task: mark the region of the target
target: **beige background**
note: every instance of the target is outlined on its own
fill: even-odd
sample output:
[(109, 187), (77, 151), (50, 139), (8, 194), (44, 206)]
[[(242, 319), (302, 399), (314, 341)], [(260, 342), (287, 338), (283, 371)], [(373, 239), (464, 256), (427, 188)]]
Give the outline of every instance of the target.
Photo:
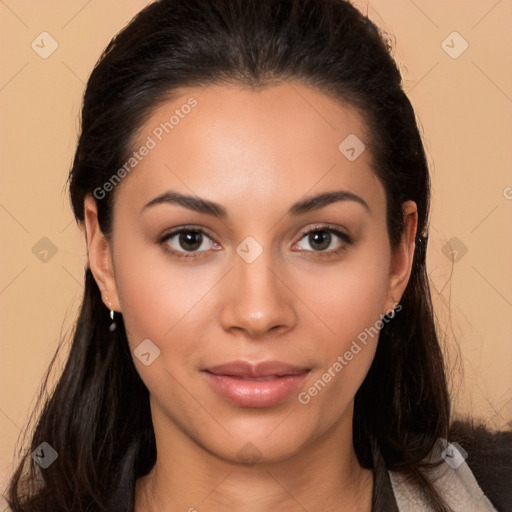
[[(391, 35), (397, 44), (395, 54), (403, 71), (406, 86), (421, 123), (433, 179), (433, 198), (428, 262), (437, 316), (451, 365), (458, 372), (463, 362), (464, 377), (456, 373), (452, 382), (455, 405), (460, 412), (470, 412), (501, 429), (512, 421), (512, 394), (510, 372), (512, 357), (512, 239), (510, 235), (512, 208), (511, 142), (512, 138), (512, 0), (360, 0), (356, 4)], [(1, 350), (0, 355), (0, 479), (2, 487), (12, 467), (16, 441), (35, 402), (41, 379), (57, 346), (62, 330), (70, 327), (82, 292), (85, 245), (72, 217), (64, 185), (74, 151), (81, 97), (88, 74), (108, 41), (148, 1), (144, 0), (0, 0), (0, 42), (3, 50), (0, 73), (0, 222), (2, 238), (0, 277)], [(41, 32), (49, 32), (59, 47), (45, 60), (31, 47), (32, 41), (39, 52), (51, 50), (51, 40)], [(458, 56), (467, 41), (468, 49)]]

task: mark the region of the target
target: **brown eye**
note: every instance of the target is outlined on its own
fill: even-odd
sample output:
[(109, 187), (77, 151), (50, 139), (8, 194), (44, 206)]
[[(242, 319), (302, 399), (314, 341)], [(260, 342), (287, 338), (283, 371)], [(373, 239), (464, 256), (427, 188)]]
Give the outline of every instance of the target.
[(187, 232), (183, 231), (183, 232), (179, 233), (179, 239), (178, 237), (180, 247), (187, 251), (194, 251), (198, 249), (202, 244), (203, 238), (203, 234), (199, 232), (195, 231), (191, 231)]
[(179, 257), (188, 257), (203, 256), (211, 250), (217, 250), (221, 248), (200, 228), (184, 228), (182, 227), (164, 235), (160, 238), (159, 243), (163, 246), (165, 250)]
[(316, 250), (323, 251), (328, 248), (330, 244), (332, 239), (332, 235), (327, 231), (316, 231), (312, 232), (308, 235), (308, 239), (310, 246)]
[[(352, 242), (351, 238), (346, 234), (334, 228), (320, 226), (303, 233), (300, 240), (294, 247), (298, 247), (299, 251), (316, 253), (328, 255), (332, 254), (336, 254), (345, 250)], [(301, 242), (305, 239), (307, 243)], [(302, 247), (303, 243), (306, 247)]]

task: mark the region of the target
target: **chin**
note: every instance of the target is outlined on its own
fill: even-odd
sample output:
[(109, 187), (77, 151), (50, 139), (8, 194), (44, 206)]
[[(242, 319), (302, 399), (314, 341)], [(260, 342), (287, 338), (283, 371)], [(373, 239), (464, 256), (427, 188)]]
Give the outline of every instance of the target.
[[(299, 453), (313, 436), (312, 434), (308, 436), (302, 429), (298, 431), (298, 424), (292, 425), (297, 431), (291, 431), (291, 425), (284, 426), (278, 424), (287, 416), (284, 415), (269, 428), (267, 421), (264, 427), (252, 425), (252, 429), (245, 421), (245, 428), (239, 429), (236, 436), (230, 437), (226, 435), (221, 438), (205, 440), (204, 447), (207, 451), (228, 462), (249, 465), (278, 462), (286, 460)], [(229, 433), (235, 431), (227, 427)]]

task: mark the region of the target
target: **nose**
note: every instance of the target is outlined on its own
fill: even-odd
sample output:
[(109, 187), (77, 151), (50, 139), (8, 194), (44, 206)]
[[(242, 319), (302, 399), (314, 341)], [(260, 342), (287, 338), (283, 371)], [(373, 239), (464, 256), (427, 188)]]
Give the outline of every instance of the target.
[(222, 328), (233, 333), (242, 332), (248, 337), (255, 339), (267, 336), (274, 336), (292, 329), (298, 320), (293, 303), (293, 294), (287, 286), (282, 270), (278, 272), (277, 268), (273, 268), (272, 261), (265, 251), (256, 261), (249, 263), (235, 255), (234, 268), (230, 273), (228, 282), (224, 289), (221, 317)]

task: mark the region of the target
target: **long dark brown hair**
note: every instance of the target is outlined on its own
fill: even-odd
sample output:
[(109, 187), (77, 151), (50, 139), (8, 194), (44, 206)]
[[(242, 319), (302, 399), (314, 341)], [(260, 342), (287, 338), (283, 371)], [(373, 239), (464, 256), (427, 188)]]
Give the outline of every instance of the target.
[[(288, 81), (299, 81), (357, 109), (366, 124), (373, 170), (386, 191), (388, 233), (392, 247), (396, 247), (404, 230), (402, 204), (411, 199), (418, 205), (418, 226), (412, 273), (401, 302), (401, 313), (382, 327), (375, 359), (354, 400), (354, 446), (361, 465), (371, 469), (381, 460), (388, 469), (403, 472), (423, 489), (435, 512), (449, 510), (422, 469), (422, 460), (431, 452), (438, 438), (448, 438), (450, 408), (443, 359), (436, 333), (425, 261), (426, 256), (430, 187), (428, 165), (413, 108), (402, 87), (402, 80), (385, 35), (346, 0), (159, 0), (147, 6), (108, 45), (88, 80), (83, 102), (81, 132), (69, 178), (71, 202), (78, 224), (84, 226), (84, 198), (109, 180), (130, 156), (135, 135), (153, 110), (182, 87), (228, 83), (258, 88)], [(86, 267), (84, 294), (66, 363), (53, 391), (40, 396), (41, 409), (30, 443), (10, 481), (7, 498), (14, 512), (107, 511), (129, 512), (132, 508), (135, 479), (148, 473), (157, 460), (148, 391), (135, 369), (121, 318), (116, 331), (110, 332), (108, 315), (90, 269)], [(97, 201), (99, 225), (107, 237), (110, 232), (115, 190)], [(59, 454), (56, 462), (42, 470), (30, 454), (45, 441)], [(48, 373), (41, 390), (47, 389)]]

